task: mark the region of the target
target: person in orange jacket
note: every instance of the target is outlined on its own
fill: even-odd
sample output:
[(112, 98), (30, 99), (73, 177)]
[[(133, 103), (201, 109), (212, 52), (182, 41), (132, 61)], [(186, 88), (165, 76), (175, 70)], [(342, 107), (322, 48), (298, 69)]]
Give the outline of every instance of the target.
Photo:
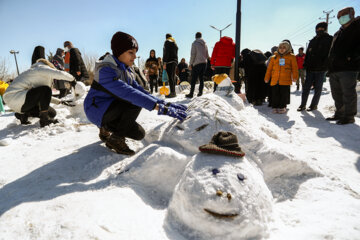
[(270, 59), (269, 65), (264, 79), (267, 84), (271, 78), (270, 87), (271, 85), (272, 103), (273, 113), (286, 113), (286, 107), (288, 99), (290, 99), (290, 87), (293, 80), (295, 83), (299, 76), (297, 63), (295, 55), (291, 52), (291, 48), (289, 42), (280, 42), (278, 50)]

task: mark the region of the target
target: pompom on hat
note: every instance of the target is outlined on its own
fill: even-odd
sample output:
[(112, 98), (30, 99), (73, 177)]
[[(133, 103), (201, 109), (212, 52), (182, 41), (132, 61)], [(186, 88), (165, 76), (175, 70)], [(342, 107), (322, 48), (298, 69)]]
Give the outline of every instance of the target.
[(216, 133), (212, 138), (210, 142), (210, 143), (200, 146), (199, 149), (202, 152), (206, 153), (223, 155), (228, 156), (239, 157), (243, 157), (245, 154), (241, 149), (238, 143), (238, 141), (237, 136), (230, 132), (221, 132), (223, 131)]
[(138, 44), (135, 38), (132, 36), (126, 33), (122, 32), (119, 31), (114, 34), (111, 41), (111, 48), (114, 56), (117, 57), (118, 57), (123, 53), (131, 49), (136, 49), (137, 52), (138, 50)]

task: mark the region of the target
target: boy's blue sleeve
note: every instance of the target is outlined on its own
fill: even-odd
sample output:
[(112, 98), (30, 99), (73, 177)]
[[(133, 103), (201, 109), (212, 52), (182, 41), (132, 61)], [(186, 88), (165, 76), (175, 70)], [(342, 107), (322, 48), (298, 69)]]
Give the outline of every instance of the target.
[(152, 95), (141, 86), (135, 81), (134, 80), (133, 85), (134, 87), (140, 91), (151, 97), (158, 103), (160, 102), (161, 103), (165, 102), (164, 101)]
[(156, 102), (157, 102), (152, 96), (145, 93), (138, 88), (140, 87), (136, 82), (137, 86), (132, 86), (126, 83), (120, 79), (118, 80), (114, 80), (117, 76), (116, 71), (109, 67), (102, 67), (99, 72), (99, 83), (109, 91), (118, 97), (131, 103), (135, 105), (146, 109), (150, 111), (154, 109)]

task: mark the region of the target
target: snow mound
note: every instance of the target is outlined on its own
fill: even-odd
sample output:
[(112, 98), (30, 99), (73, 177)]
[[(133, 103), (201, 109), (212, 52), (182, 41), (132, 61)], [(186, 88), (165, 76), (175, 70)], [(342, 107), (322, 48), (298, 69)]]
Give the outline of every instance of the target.
[(159, 144), (150, 144), (139, 154), (135, 155), (134, 160), (123, 169), (120, 170), (121, 176), (128, 180), (128, 183), (138, 189), (140, 188), (145, 192), (146, 198), (152, 201), (153, 204), (159, 206), (167, 206), (172, 195), (176, 185), (179, 181), (187, 163), (189, 162), (190, 158), (178, 152), (171, 148), (158, 145)]
[(268, 223), (271, 218), (272, 208), (272, 196), (264, 181), (261, 172), (255, 167), (245, 158), (221, 157), (208, 154), (199, 153), (193, 157), (193, 159), (188, 165), (179, 183), (176, 188), (168, 209), (167, 222), (170, 228), (178, 228), (178, 226), (173, 226), (174, 221), (180, 225), (179, 232), (190, 233), (186, 238), (197, 239), (244, 239), (265, 237)]
[[(167, 124), (163, 124), (161, 132), (164, 133), (158, 137), (160, 141), (173, 143), (188, 152), (194, 154), (198, 153), (198, 146), (208, 143), (208, 141), (217, 131), (230, 131), (234, 132), (239, 125), (241, 125), (241, 118), (236, 110), (240, 110), (244, 108), (243, 100), (235, 94), (231, 94), (230, 96), (222, 97), (215, 94), (208, 94), (194, 99), (188, 106), (188, 118), (182, 122), (175, 120), (171, 121)], [(150, 133), (150, 135), (156, 135), (151, 133)]]

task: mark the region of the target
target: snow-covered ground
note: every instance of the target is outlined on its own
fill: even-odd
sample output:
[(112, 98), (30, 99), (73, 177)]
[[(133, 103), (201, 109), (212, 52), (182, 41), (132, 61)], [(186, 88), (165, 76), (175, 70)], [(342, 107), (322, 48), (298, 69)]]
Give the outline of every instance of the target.
[[(317, 111), (297, 113), (296, 108), (300, 105), (301, 93), (292, 88), (291, 100), (287, 114), (273, 114), (266, 105), (255, 107), (243, 103), (237, 96), (223, 97), (208, 93), (191, 101), (180, 94), (173, 101), (189, 105), (189, 118), (181, 123), (173, 118), (142, 110), (138, 120), (148, 134), (142, 142), (128, 140), (129, 145), (138, 153), (131, 157), (116, 154), (105, 147), (98, 137), (98, 129), (93, 125), (89, 124), (83, 112), (80, 98), (77, 107), (55, 106), (60, 124), (39, 128), (38, 119), (31, 119), (32, 125), (22, 126), (10, 111), (0, 117), (0, 239), (170, 239), (174, 240), (195, 239), (360, 239), (360, 114), (357, 115), (355, 124), (340, 126), (324, 120), (328, 116), (332, 116), (334, 108), (329, 86), (327, 81)], [(197, 150), (199, 146), (209, 142), (217, 131), (230, 131), (237, 135), (241, 148), (247, 154), (242, 159), (201, 153)], [(206, 212), (204, 208), (220, 214), (234, 214), (227, 218), (218, 218)], [(243, 180), (237, 177), (239, 173), (245, 176)], [(224, 195), (215, 194), (220, 189)], [(220, 173), (213, 174), (215, 167)]]

